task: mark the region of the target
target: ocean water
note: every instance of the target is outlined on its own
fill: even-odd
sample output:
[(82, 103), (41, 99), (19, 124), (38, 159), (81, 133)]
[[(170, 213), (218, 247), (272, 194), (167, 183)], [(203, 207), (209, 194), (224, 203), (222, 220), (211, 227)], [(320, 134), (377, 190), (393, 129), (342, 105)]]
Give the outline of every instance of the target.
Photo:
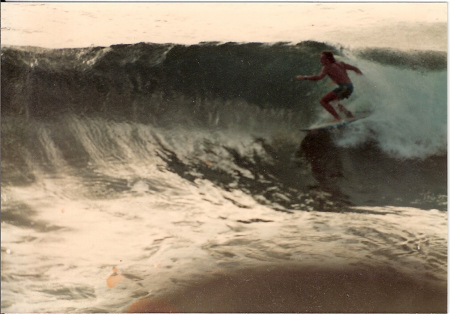
[[(351, 49), (317, 40), (294, 42), (225, 42), (218, 36), (217, 41), (192, 44), (146, 42), (77, 48), (2, 47), (2, 164), (2, 227), (2, 312), (446, 312), (447, 306), (447, 52), (419, 46), (412, 50), (365, 46)], [(334, 51), (338, 59), (360, 67), (364, 76), (350, 75), (357, 88), (345, 105), (355, 113), (371, 112), (370, 116), (341, 129), (311, 133), (299, 129), (331, 118), (318, 104), (319, 97), (334, 87), (329, 81), (294, 81), (295, 74), (315, 74), (320, 70), (319, 55), (324, 50)]]

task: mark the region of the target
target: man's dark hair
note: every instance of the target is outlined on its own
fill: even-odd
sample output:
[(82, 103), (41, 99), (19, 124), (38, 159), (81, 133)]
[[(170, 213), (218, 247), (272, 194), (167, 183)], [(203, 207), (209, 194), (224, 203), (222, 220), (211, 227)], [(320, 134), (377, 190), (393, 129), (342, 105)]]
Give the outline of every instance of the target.
[(336, 61), (332, 52), (330, 51), (323, 51), (322, 54), (330, 61), (334, 63), (336, 62)]

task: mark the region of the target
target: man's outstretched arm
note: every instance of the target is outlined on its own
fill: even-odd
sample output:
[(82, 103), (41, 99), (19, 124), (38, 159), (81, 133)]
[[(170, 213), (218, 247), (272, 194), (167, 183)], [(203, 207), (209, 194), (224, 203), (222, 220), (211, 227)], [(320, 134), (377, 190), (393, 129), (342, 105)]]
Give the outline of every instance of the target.
[(323, 79), (326, 75), (326, 71), (325, 67), (323, 67), (321, 72), (317, 75), (313, 76), (306, 76), (298, 75), (296, 78), (296, 80), (310, 80), (315, 81)]
[(355, 71), (357, 73), (361, 75), (363, 74), (360, 69), (356, 67), (349, 64), (343, 63), (346, 69), (349, 70)]

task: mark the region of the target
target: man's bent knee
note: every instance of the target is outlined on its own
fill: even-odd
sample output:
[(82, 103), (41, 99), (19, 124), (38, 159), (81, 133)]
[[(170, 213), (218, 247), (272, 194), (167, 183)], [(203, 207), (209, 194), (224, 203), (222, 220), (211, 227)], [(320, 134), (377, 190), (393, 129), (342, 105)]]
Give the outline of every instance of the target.
[(332, 101), (338, 99), (338, 97), (334, 91), (331, 91), (321, 98), (320, 102), (322, 105), (326, 105), (330, 103)]

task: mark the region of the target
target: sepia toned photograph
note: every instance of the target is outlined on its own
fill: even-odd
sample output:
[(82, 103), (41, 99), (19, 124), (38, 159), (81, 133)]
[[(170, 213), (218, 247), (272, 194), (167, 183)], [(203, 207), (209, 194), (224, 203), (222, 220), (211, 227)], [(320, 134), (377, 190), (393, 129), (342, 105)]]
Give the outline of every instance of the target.
[(447, 313), (447, 9), (445, 2), (45, 2), (8, 1), (1, 4), (1, 313)]

